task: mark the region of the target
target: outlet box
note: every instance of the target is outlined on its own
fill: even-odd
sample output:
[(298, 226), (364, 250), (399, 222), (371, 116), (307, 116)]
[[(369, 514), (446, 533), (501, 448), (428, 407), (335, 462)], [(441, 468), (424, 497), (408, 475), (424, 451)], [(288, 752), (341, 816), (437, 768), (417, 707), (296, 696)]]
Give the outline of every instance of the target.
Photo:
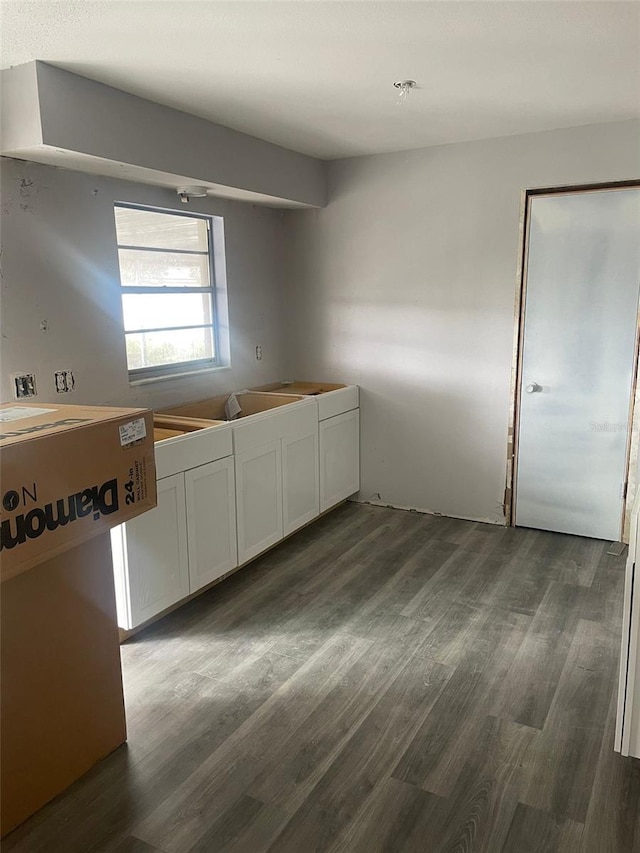
[(75, 388), (75, 378), (72, 370), (59, 370), (54, 373), (56, 392), (59, 393), (67, 393), (73, 391)]
[(37, 396), (35, 373), (26, 373), (24, 374), (13, 374), (11, 378), (13, 386), (13, 391), (15, 399), (20, 400)]
[(263, 355), (262, 354), (262, 346), (258, 345), (255, 350), (256, 354), (256, 360), (262, 360)]

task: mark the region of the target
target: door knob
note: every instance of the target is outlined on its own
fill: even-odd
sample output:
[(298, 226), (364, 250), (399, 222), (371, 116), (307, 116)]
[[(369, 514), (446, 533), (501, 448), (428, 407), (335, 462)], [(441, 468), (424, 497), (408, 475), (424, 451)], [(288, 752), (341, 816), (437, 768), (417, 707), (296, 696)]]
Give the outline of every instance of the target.
[(537, 383), (534, 382), (526, 386), (526, 389), (525, 389), (527, 393), (536, 393), (542, 391), (542, 386), (541, 386)]

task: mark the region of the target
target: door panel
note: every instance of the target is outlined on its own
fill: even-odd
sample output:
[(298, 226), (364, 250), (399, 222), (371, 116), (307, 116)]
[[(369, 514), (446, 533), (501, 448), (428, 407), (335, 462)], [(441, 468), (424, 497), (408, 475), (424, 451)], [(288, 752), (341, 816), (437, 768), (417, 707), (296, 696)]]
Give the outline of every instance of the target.
[(320, 510), (323, 512), (358, 491), (360, 486), (359, 437), (359, 411), (357, 409), (319, 422), (320, 475)]
[(319, 513), (319, 469), (318, 446), (318, 431), (317, 423), (312, 433), (303, 436), (287, 437), (282, 440), (283, 463), (283, 514), (284, 534), (287, 535), (314, 519)]
[(640, 269), (640, 189), (545, 195), (530, 199), (528, 257), (522, 362), (515, 520), (518, 525), (613, 540), (621, 536), (628, 425), (635, 347)]
[(184, 474), (177, 474), (158, 481), (158, 506), (126, 524), (126, 531), (131, 609), (131, 627), (135, 627), (185, 597), (189, 594), (189, 579), (185, 509)]
[(242, 564), (283, 538), (282, 500), (281, 441), (278, 439), (236, 456), (237, 533), (238, 537), (238, 561)]
[(233, 456), (200, 466), (185, 473), (190, 585), (190, 592), (195, 592), (237, 566), (236, 515), (235, 498), (235, 473)]

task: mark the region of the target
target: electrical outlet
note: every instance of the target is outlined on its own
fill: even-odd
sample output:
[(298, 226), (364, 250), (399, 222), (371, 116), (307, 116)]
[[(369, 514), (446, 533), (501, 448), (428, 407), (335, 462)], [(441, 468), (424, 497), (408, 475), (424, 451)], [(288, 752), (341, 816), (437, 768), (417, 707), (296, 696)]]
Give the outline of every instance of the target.
[(262, 346), (258, 345), (257, 347), (256, 345), (256, 359), (258, 360), (262, 360)]
[(75, 378), (72, 370), (59, 370), (54, 373), (56, 392), (59, 393), (67, 393), (73, 391), (75, 387)]
[(37, 393), (36, 386), (35, 374), (31, 373), (27, 373), (25, 374), (13, 374), (11, 377), (13, 383), (14, 397), (18, 400), (36, 396)]

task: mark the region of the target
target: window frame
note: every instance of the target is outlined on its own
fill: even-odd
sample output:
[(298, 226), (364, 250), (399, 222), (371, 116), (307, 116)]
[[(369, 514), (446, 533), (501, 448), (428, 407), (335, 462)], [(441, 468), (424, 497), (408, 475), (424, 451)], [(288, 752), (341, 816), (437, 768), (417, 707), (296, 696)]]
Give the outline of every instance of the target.
[[(210, 215), (129, 202), (113, 201), (121, 308), (123, 312), (123, 332), (126, 352), (127, 335), (164, 331), (210, 328), (215, 356), (137, 368), (129, 368), (127, 355), (127, 368), (130, 383), (134, 383), (166, 378), (221, 368), (227, 366), (221, 357), (221, 347), (219, 321), (218, 288), (214, 240), (215, 218)], [(207, 250), (190, 250), (120, 244), (118, 237), (116, 213), (117, 208), (122, 208), (201, 220), (205, 222), (207, 234)], [(148, 286), (144, 285), (132, 286), (123, 285), (120, 264), (120, 249), (154, 253), (179, 254), (206, 257), (208, 265), (209, 283), (208, 287), (198, 286)], [(177, 294), (195, 294), (202, 295), (209, 294), (211, 319), (210, 323), (191, 326), (161, 327), (150, 329), (125, 330), (124, 325), (124, 303), (122, 297), (126, 294), (144, 295)]]

